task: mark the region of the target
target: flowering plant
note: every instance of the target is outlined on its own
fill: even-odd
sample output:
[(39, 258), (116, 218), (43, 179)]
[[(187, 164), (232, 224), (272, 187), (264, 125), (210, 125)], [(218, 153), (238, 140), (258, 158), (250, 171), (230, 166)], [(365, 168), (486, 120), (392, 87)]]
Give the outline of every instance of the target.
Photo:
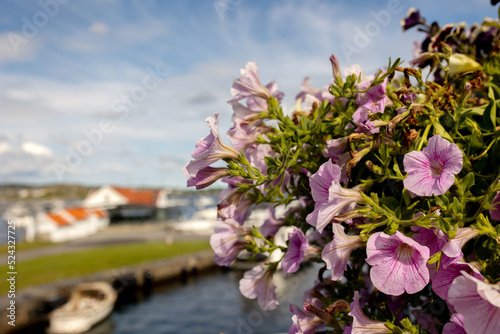
[[(333, 82), (321, 90), (310, 87), (308, 77), (302, 84), (293, 113), (284, 113), (280, 104), (284, 96), (275, 82), (261, 84), (256, 63), (248, 63), (232, 86), (233, 126), (227, 133), (231, 146), (222, 141), (218, 129), (219, 115), (207, 118), (211, 134), (197, 142), (190, 161), (184, 169), (188, 185), (202, 189), (221, 179), (229, 186), (220, 193), (216, 229), (210, 240), (218, 265), (228, 266), (243, 252), (279, 255), (245, 273), (240, 282), (240, 291), (247, 298), (255, 298), (265, 311), (278, 307), (272, 275), (281, 268), (286, 275), (298, 271), (302, 262), (316, 262), (322, 264), (317, 280), (305, 296), (303, 306), (290, 305), (293, 323), (288, 333), (312, 333), (321, 328), (333, 333), (500, 333), (500, 158), (500, 128), (497, 124), (497, 108), (500, 101), (500, 23), (488, 19), (467, 29), (463, 24), (440, 26), (436, 23), (429, 25), (413, 8), (402, 22), (404, 30), (418, 25), (427, 35), (410, 67), (404, 67), (399, 59), (389, 62), (386, 68), (368, 77), (357, 64), (346, 68), (342, 77), (337, 58), (332, 55)], [(262, 226), (247, 226), (245, 222), (256, 205), (270, 205), (270, 216)], [(285, 233), (286, 243), (278, 243), (278, 233)], [(210, 166), (221, 159), (226, 163), (224, 167)], [(427, 79), (423, 77), (422, 69), (428, 69)]]

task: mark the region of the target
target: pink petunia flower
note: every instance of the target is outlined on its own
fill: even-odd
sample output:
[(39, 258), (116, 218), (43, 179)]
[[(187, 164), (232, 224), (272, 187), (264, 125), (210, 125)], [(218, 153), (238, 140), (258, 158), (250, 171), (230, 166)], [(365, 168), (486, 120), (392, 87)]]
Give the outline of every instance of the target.
[(250, 145), (255, 143), (258, 135), (263, 135), (270, 131), (271, 127), (263, 126), (252, 127), (251, 124), (247, 123), (241, 118), (234, 118), (232, 126), (226, 133), (232, 145), (236, 150), (240, 151)]
[(250, 299), (258, 298), (258, 303), (264, 311), (268, 311), (276, 309), (279, 304), (276, 299), (275, 292), (275, 287), (272, 282), (273, 271), (265, 270), (261, 266), (256, 266), (251, 270), (245, 272), (239, 283), (239, 289), (243, 296)]
[[(420, 244), (428, 247), (430, 251), (430, 256), (435, 254), (442, 250), (442, 248), (448, 240), (448, 235), (439, 228), (434, 226), (427, 228), (420, 226), (415, 225), (411, 227), (411, 230), (415, 232), (411, 238)], [(419, 212), (413, 217), (416, 218), (422, 215), (422, 212)], [(435, 214), (440, 215), (440, 210), (437, 210)]]
[(206, 138), (198, 140), (195, 145), (196, 146), (195, 150), (191, 154), (194, 159), (189, 162), (184, 168), (183, 171), (186, 177), (196, 177), (199, 171), (207, 167), (220, 159), (230, 159), (237, 160), (239, 153), (235, 149), (222, 142), (219, 135), (219, 129), (218, 127), (219, 117), (218, 113), (214, 113), (215, 118), (209, 117), (206, 120), (211, 130), (211, 132)]
[(491, 220), (500, 221), (500, 192), (497, 192), (497, 193), (491, 205), (496, 208), (494, 209), (490, 209), (489, 212)]
[(289, 243), (288, 249), (281, 263), (282, 264), (282, 268), (285, 274), (289, 274), (297, 271), (305, 257), (309, 244), (308, 240), (302, 231), (296, 228), (293, 232), (288, 235)]
[(310, 183), (312, 196), (315, 202), (315, 206), (314, 211), (307, 216), (306, 221), (317, 229), (321, 233), (328, 224), (334, 219), (338, 218), (343, 213), (354, 208), (356, 204), (362, 202), (362, 197), (358, 191), (344, 188), (340, 185), (339, 181), (341, 177), (341, 171), (339, 166), (334, 164), (329, 160), (319, 167), (317, 172), (310, 177)]
[(228, 175), (228, 168), (214, 168), (209, 166), (202, 169), (194, 176), (189, 177), (187, 184), (188, 187), (195, 186), (197, 190), (203, 189), (209, 186), (218, 180)]
[(357, 190), (345, 188), (340, 185), (339, 181), (333, 181), (329, 189), (329, 195), (328, 202), (321, 205), (318, 211), (318, 222), (316, 227), (320, 233), (321, 233), (326, 226), (333, 220), (351, 222), (349, 218), (344, 218), (340, 215), (354, 209), (357, 205), (363, 201), (361, 194)]
[[(358, 93), (356, 97), (355, 101), (359, 106), (359, 110), (360, 109), (369, 113), (383, 113), (386, 105), (389, 99), (386, 95), (386, 90), (387, 78), (382, 83), (374, 86), (369, 89), (364, 93)], [(365, 81), (357, 85), (357, 90), (364, 90), (369, 87), (372, 81)]]
[(461, 272), (465, 271), (472, 275), (479, 280), (483, 281), (484, 279), (480, 273), (476, 268), (469, 264), (464, 262), (458, 262), (450, 264), (446, 268), (442, 265), (432, 279), (432, 288), (435, 293), (440, 297), (446, 301), (448, 297), (448, 292), (451, 285), (455, 278), (461, 276)]
[(458, 313), (454, 313), (451, 317), (449, 322), (445, 324), (443, 330), (442, 334), (466, 334), (466, 333), (463, 322), (464, 318), (464, 316)]
[[(249, 97), (246, 101), (247, 107), (255, 112), (263, 112), (267, 113), (268, 111), (268, 104), (266, 100), (262, 98), (258, 97)], [(280, 104), (284, 96), (283, 92), (279, 91), (278, 86), (274, 81), (273, 81), (264, 86), (268, 89), (272, 96), (276, 97)]]
[(343, 72), (344, 76), (346, 77), (350, 75), (355, 74), (360, 80), (362, 82), (370, 81), (374, 79), (374, 76), (372, 75), (365, 76), (363, 73), (362, 69), (359, 64), (354, 64), (350, 66), (345, 68)]
[(367, 257), (366, 262), (372, 266), (370, 273), (371, 279), (375, 287), (385, 294), (396, 296), (403, 294), (405, 291), (410, 294), (421, 291), (428, 283), (430, 278), (427, 263), (429, 259), (429, 248), (421, 245), (412, 239), (404, 235), (397, 230), (396, 233), (389, 236), (383, 232), (379, 232), (371, 235), (367, 243)]
[(260, 228), (260, 230), (263, 236), (266, 237), (270, 235), (276, 235), (276, 234), (280, 228), (284, 226), (285, 222), (283, 218), (279, 219), (277, 219), (275, 213), (275, 209), (273, 208), (269, 208), (268, 210), (269, 214), (269, 218), (265, 220), (263, 224)]
[(324, 247), (321, 256), (325, 262), (328, 269), (333, 269), (331, 279), (335, 281), (341, 280), (344, 274), (351, 252), (355, 249), (364, 245), (364, 243), (358, 235), (352, 236), (347, 235), (344, 231), (344, 227), (340, 224), (333, 224), (332, 228), (334, 235), (333, 240)]
[(330, 158), (335, 162), (340, 159), (339, 158), (341, 154), (342, 155), (347, 147), (348, 137), (340, 137), (342, 138), (332, 139), (325, 142), (326, 146), (326, 147), (323, 152), (323, 155), (328, 158)]
[(218, 219), (216, 222), (214, 233), (210, 236), (210, 244), (216, 256), (215, 259), (216, 263), (221, 266), (229, 266), (236, 258), (245, 246), (245, 242), (240, 240), (251, 233), (250, 229), (240, 226), (240, 224), (233, 219), (222, 220)]
[(372, 122), (369, 117), (369, 111), (365, 109), (361, 108), (358, 108), (355, 112), (352, 117), (353, 121), (358, 127), (355, 131), (355, 132), (360, 133), (375, 134), (380, 132), (380, 128), (376, 126), (376, 121)]
[(443, 195), (454, 184), (454, 175), (461, 171), (463, 164), (463, 154), (459, 147), (443, 138), (438, 134), (429, 139), (428, 146), (421, 151), (413, 151), (406, 154), (403, 162), (405, 171), (409, 174), (403, 181), (404, 187), (413, 193), (419, 196), (432, 196)]
[(221, 191), (219, 195), (219, 202), (217, 206), (217, 215), (224, 220), (225, 219), (234, 218), (241, 226), (251, 213), (251, 207), (254, 202), (247, 198), (237, 185), (238, 184), (247, 184), (251, 182), (239, 176), (235, 177), (226, 177), (221, 181), (228, 183), (228, 188)]
[(445, 244), (442, 249), (443, 253), (447, 256), (451, 258), (456, 258), (460, 259), (464, 256), (461, 250), (465, 243), (479, 235), (479, 231), (472, 227), (467, 227), (465, 228), (458, 228), (456, 236)]
[(455, 308), (457, 312), (463, 315), (463, 324), (466, 332), (469, 333), (495, 334), (500, 333), (500, 284), (492, 285), (481, 281), (465, 272), (462, 272), (463, 275), (455, 278), (448, 292), (448, 302)]
[(436, 328), (436, 326), (442, 325), (438, 318), (433, 315), (435, 314), (433, 314), (423, 310), (424, 306), (423, 304), (421, 309), (415, 309), (410, 312), (415, 318), (420, 326), (422, 328), (429, 332), (431, 334), (440, 334), (440, 333)]
[(315, 208), (313, 212), (306, 217), (306, 221), (310, 224), (315, 227), (317, 226), (318, 215), (319, 209), (322, 205), (328, 202), (329, 194), (329, 188), (334, 180), (340, 180), (341, 172), (340, 167), (334, 164), (330, 160), (325, 163), (321, 165), (316, 173), (310, 176), (309, 181), (311, 189), (311, 193), (314, 201), (315, 201)]
[(359, 301), (359, 292), (355, 290), (353, 301), (350, 305), (351, 312), (348, 314), (353, 317), (353, 321), (351, 331), (352, 334), (364, 334), (385, 333), (389, 332), (389, 329), (384, 322), (375, 321), (368, 318), (363, 312), (360, 306)]
[(314, 334), (318, 328), (323, 327), (324, 323), (314, 314), (307, 313), (302, 310), (297, 306), (291, 303), (290, 307), (290, 311), (294, 315), (292, 317), (293, 325), (289, 329), (289, 334)]
[[(258, 68), (255, 62), (248, 62), (244, 68), (240, 69), (241, 77), (235, 80), (233, 84), (231, 89), (231, 93), (234, 97), (228, 102), (234, 102), (246, 98), (260, 98), (265, 100), (269, 100), (273, 95), (269, 89), (261, 84), (259, 79)], [(272, 89), (276, 91), (275, 87), (277, 88), (276, 84), (273, 82), (267, 85)], [(282, 98), (282, 93), (280, 95)]]
[(298, 99), (305, 100), (305, 99), (307, 95), (311, 95), (317, 98), (318, 100), (321, 96), (321, 91), (318, 89), (314, 88), (310, 86), (310, 77), (305, 77), (307, 78), (304, 78), (302, 83), (300, 86), (301, 91), (300, 93), (296, 95), (295, 99), (298, 100)]

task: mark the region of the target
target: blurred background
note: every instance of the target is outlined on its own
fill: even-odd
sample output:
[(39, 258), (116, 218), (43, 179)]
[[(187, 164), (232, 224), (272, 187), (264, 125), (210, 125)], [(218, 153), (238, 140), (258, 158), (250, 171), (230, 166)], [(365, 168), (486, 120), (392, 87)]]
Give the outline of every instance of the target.
[[(214, 222), (219, 184), (197, 194), (186, 190), (182, 168), (189, 160), (196, 140), (209, 134), (205, 119), (217, 112), (221, 115), (220, 127), (222, 135), (231, 126), (230, 87), (248, 61), (256, 61), (263, 84), (274, 80), (285, 94), (284, 109), (291, 110), (304, 77), (310, 76), (312, 87), (323, 88), (332, 78), (329, 55), (336, 54), (342, 69), (357, 62), (368, 75), (387, 65), (389, 57), (412, 60), (415, 41), (421, 41), (425, 36), (415, 30), (403, 33), (400, 22), (411, 7), (416, 7), (429, 23), (481, 22), (485, 16), (497, 18), (497, 9), (487, 0), (284, 1), (244, 0), (186, 1), (52, 0), (26, 1), (4, 0), (0, 5), (0, 186), (0, 241), (5, 259), (0, 268), (5, 273), (13, 271), (7, 267), (9, 225), (16, 224), (17, 308), (18, 331), (28, 333), (45, 332), (46, 314), (68, 297), (69, 287), (100, 272), (117, 290), (146, 285), (147, 279), (181, 277), (183, 282), (156, 287), (153, 294), (143, 294), (117, 307), (101, 333), (134, 333), (146, 329), (150, 333), (178, 333), (181, 328), (188, 333), (286, 333), (291, 322), (287, 306), (292, 302), (299, 304), (306, 286), (291, 296), (281, 292), (282, 306), (270, 316), (263, 314), (255, 303), (240, 296), (238, 290), (239, 271), (201, 274), (201, 269), (210, 267), (211, 255), (208, 240)], [(168, 261), (152, 267), (141, 266), (139, 283), (129, 274), (139, 265), (153, 260)], [(9, 286), (1, 283), (2, 302), (9, 302)], [(169, 276), (157, 269), (178, 266), (179, 272)], [(175, 266), (172, 260), (186, 254), (198, 254), (194, 257), (185, 257)], [(2, 320), (0, 332), (13, 329)], [(310, 280), (314, 272), (306, 269), (302, 276)], [(252, 219), (262, 223), (262, 213), (256, 212)]]

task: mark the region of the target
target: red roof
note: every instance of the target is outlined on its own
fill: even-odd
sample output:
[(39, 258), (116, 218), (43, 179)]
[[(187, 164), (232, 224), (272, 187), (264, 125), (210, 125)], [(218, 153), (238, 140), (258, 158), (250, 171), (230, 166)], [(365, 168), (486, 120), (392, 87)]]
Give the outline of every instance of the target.
[(103, 210), (95, 209), (91, 210), (86, 210), (92, 214), (94, 214), (101, 218), (107, 217), (108, 216), (107, 211)]
[(112, 187), (122, 195), (128, 199), (128, 204), (132, 204), (148, 206), (156, 206), (159, 190), (139, 190), (127, 188)]
[(71, 224), (65, 219), (61, 216), (56, 214), (51, 213), (47, 213), (47, 216), (54, 221), (57, 225), (62, 226), (66, 226)]
[(83, 208), (65, 208), (65, 210), (77, 220), (81, 220), (86, 219), (88, 215), (87, 211)]

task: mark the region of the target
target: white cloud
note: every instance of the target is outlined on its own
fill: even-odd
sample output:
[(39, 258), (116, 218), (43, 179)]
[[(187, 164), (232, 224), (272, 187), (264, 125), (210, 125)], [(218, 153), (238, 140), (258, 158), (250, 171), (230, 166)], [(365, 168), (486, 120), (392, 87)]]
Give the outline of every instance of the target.
[(91, 33), (100, 34), (104, 34), (108, 33), (109, 29), (109, 27), (105, 24), (101, 22), (93, 22), (89, 28), (89, 30)]
[(22, 144), (21, 149), (25, 152), (29, 154), (40, 156), (47, 156), (49, 157), (53, 155), (53, 152), (47, 147), (43, 145), (33, 142), (26, 142)]
[(28, 60), (33, 59), (35, 51), (37, 46), (37, 42), (31, 39), (24, 38), (21, 33), (9, 31), (9, 32), (0, 33), (0, 65), (2, 65), (11, 62), (19, 62)]
[(100, 165), (99, 165), (97, 169), (97, 170), (102, 171), (112, 172), (121, 173), (130, 173), (131, 171), (132, 170), (128, 167), (122, 164), (118, 163), (104, 163)]
[(10, 151), (12, 149), (10, 145), (6, 142), (0, 142), (0, 154), (2, 154), (2, 153)]

